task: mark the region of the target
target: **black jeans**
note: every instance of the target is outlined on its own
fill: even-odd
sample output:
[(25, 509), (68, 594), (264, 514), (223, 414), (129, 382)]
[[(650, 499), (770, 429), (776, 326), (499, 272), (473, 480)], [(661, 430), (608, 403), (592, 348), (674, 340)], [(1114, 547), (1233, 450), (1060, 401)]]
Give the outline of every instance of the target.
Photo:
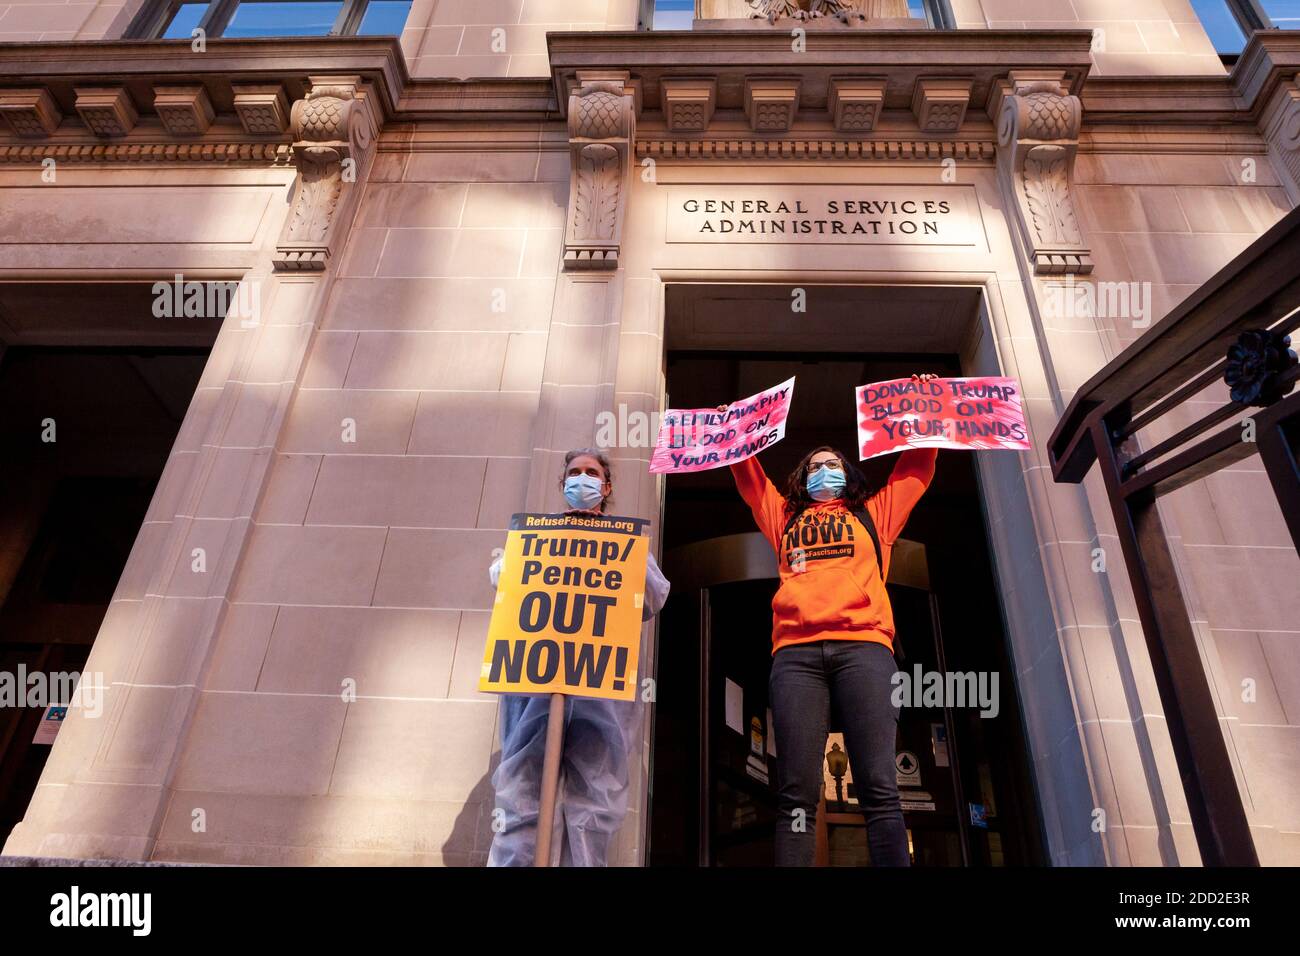
[(897, 670), (891, 650), (881, 643), (852, 640), (827, 640), (780, 648), (774, 655), (769, 684), (778, 775), (778, 817), (776, 827), (776, 862), (778, 866), (810, 866), (814, 860), (816, 812), (823, 783), (823, 763), (831, 712), (843, 732), (859, 804), (866, 821), (868, 845), (873, 866), (910, 866), (906, 833), (897, 786), (895, 756), (898, 710), (891, 702), (891, 677)]

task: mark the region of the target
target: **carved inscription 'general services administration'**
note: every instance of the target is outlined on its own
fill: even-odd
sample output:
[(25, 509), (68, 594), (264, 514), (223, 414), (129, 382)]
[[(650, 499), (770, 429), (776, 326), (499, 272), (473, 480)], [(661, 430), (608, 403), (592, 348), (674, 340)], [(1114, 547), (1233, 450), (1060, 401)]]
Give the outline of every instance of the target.
[(970, 247), (982, 243), (975, 192), (970, 186), (923, 187), (838, 185), (811, 187), (790, 186), (726, 187), (694, 186), (667, 186), (667, 242), (718, 242), (912, 244)]

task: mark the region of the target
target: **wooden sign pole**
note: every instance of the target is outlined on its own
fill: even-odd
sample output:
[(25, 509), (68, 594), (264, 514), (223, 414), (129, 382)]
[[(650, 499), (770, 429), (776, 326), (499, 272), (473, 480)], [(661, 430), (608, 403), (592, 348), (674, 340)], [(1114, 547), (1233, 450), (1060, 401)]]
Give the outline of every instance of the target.
[(553, 827), (558, 791), (559, 776), (564, 740), (564, 725), (565, 695), (561, 693), (551, 693), (541, 786), (534, 867), (550, 867)]

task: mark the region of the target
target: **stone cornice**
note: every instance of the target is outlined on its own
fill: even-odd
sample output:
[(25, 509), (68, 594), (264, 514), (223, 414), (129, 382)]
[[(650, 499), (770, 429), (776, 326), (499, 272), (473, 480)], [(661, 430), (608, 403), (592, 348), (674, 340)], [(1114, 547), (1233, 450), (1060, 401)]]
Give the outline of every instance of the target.
[(209, 40), (201, 53), (192, 49), (188, 41), (121, 41), (0, 43), (0, 163), (55, 161), (126, 163), (198, 163), (278, 165), (290, 160), (290, 104), (306, 97), (315, 76), (348, 76), (368, 91), (368, 107), (378, 127), (397, 113), (399, 96), (411, 81), (397, 40), (389, 38), (352, 37), (260, 40)]
[(1246, 119), (1246, 104), (1235, 88), (1229, 74), (1218, 77), (1180, 77), (1176, 76), (1130, 77), (1090, 77), (1081, 94), (1087, 122), (1127, 123), (1134, 122), (1214, 122)]
[(291, 158), (289, 143), (246, 143), (205, 141), (196, 143), (117, 143), (67, 144), (40, 143), (36, 144), (0, 144), (0, 163), (39, 163), (47, 158), (58, 162), (141, 163), (189, 163), (250, 164), (259, 166), (288, 165)]
[(1202, 124), (1209, 122), (1256, 122), (1280, 84), (1300, 73), (1300, 31), (1259, 31), (1254, 33), (1231, 72), (1220, 76), (1141, 76), (1089, 77), (1081, 93), (1086, 121), (1090, 125), (1120, 123)]
[[(636, 155), (672, 158), (928, 158), (936, 154), (983, 156), (982, 135), (971, 123), (998, 115), (1011, 72), (1059, 71), (1066, 91), (1080, 97), (1082, 104), (1087, 149), (1131, 129), (1154, 151), (1216, 151), (1202, 135), (1211, 131), (1235, 142), (1234, 150), (1258, 151), (1245, 141), (1258, 136), (1260, 121), (1278, 92), (1300, 73), (1300, 32), (1262, 31), (1254, 34), (1232, 72), (1221, 76), (1141, 76), (1101, 77), (1089, 75), (1091, 32), (1083, 30), (856, 31), (808, 32), (803, 49), (794, 48), (790, 31), (642, 33), (552, 33), (547, 36), (553, 83), (561, 105), (581, 73), (619, 66), (628, 69), (638, 92), (641, 118)], [(787, 130), (736, 129), (736, 121), (747, 116), (746, 92), (758, 78), (796, 75), (798, 114)], [(707, 92), (711, 122), (704, 129), (674, 122), (666, 109), (665, 81), (670, 80), (698, 97)], [(926, 126), (931, 91), (954, 103), (968, 82), (967, 117), (952, 128)], [(842, 124), (836, 88), (853, 88), (858, 116), (893, 117), (896, 127), (887, 137), (868, 123)], [(910, 133), (897, 122), (912, 113)], [(869, 84), (886, 81), (873, 96)]]
[[(560, 32), (548, 34), (550, 78), (412, 79), (395, 39), (362, 37), (208, 41), (206, 52), (194, 53), (187, 41), (101, 41), (0, 44), (0, 161), (19, 162), (48, 157), (86, 161), (282, 162), (289, 142), (286, 105), (303, 97), (313, 74), (357, 75), (372, 91), (375, 121), (397, 135), (383, 138), (391, 149), (405, 127), (428, 123), (467, 130), (499, 122), (554, 127), (563, 119), (578, 74), (625, 69), (635, 94), (638, 156), (883, 159), (947, 155), (987, 158), (989, 111), (996, 112), (1011, 70), (1054, 70), (1083, 104), (1082, 150), (1128, 129), (1166, 130), (1162, 148), (1179, 150), (1193, 145), (1195, 128), (1247, 131), (1258, 124), (1284, 87), (1300, 73), (1300, 32), (1256, 32), (1230, 75), (1182, 77), (1092, 77), (1089, 30), (1020, 30), (900, 31), (849, 29), (808, 33), (803, 50), (795, 51), (789, 30), (716, 32)], [(785, 93), (763, 87), (765, 96), (795, 104), (787, 129), (752, 129), (754, 80), (793, 83)], [(669, 115), (663, 112), (665, 79), (686, 81), (668, 85), (686, 109)], [(964, 116), (952, 106), (969, 90)], [(157, 112), (160, 94), (172, 114)], [(186, 135), (186, 116), (198, 119)]]
[(1280, 83), (1300, 72), (1300, 31), (1286, 31), (1268, 30), (1254, 33), (1234, 67), (1231, 76), (1234, 88), (1242, 100), (1253, 113), (1258, 113)]
[(417, 120), (462, 119), (468, 116), (478, 116), (495, 120), (511, 119), (558, 120), (560, 116), (552, 82), (545, 78), (483, 78), (470, 80), (438, 79), (418, 79), (409, 83), (402, 93), (398, 108), (398, 116), (402, 121)]
[[(230, 84), (276, 79), (286, 84), (290, 100), (301, 97), (309, 75), (354, 74), (371, 83), (379, 94), (379, 104), (388, 118), (396, 111), (397, 99), (411, 81), (401, 49), (395, 38), (336, 37), (332, 38), (208, 39), (204, 53), (193, 52), (187, 40), (126, 40), (0, 43), (0, 83), (9, 88), (39, 83), (56, 94), (75, 83), (121, 82), (134, 94), (156, 84), (174, 85), (179, 82), (204, 82), (218, 112), (230, 109)], [(137, 104), (151, 107), (151, 101), (137, 97)]]
[(1078, 93), (1091, 66), (1091, 30), (1010, 31), (1006, 30), (898, 31), (856, 29), (830, 32), (807, 32), (802, 49), (796, 49), (790, 31), (548, 33), (547, 40), (555, 93), (562, 110), (580, 71), (627, 68), (640, 87), (641, 109), (647, 112), (661, 109), (661, 79), (677, 77), (711, 77), (716, 83), (717, 110), (743, 110), (746, 79), (782, 74), (799, 78), (799, 111), (828, 109), (832, 79), (841, 77), (888, 78), (883, 97), (884, 109), (911, 109), (920, 80), (970, 81), (969, 103), (981, 109), (994, 82), (1014, 67), (1061, 70), (1071, 91)]
[(863, 53), (898, 62), (944, 57), (971, 64), (999, 58), (1024, 59), (1024, 54), (1065, 56), (1059, 65), (1078, 62), (1078, 52), (1091, 50), (1092, 31), (1084, 29), (1022, 30), (989, 29), (979, 30), (886, 30), (859, 28), (821, 32), (808, 30), (806, 51), (796, 53), (792, 48), (792, 24), (767, 30), (699, 31), (559, 31), (546, 34), (553, 71), (574, 56), (582, 56), (598, 49), (609, 55), (660, 63), (709, 57), (720, 63), (743, 63), (748, 62), (797, 64), (834, 56), (842, 63), (863, 63)]
[(949, 158), (966, 162), (992, 163), (996, 152), (994, 139), (949, 141), (886, 138), (849, 140), (826, 136), (783, 137), (777, 139), (721, 136), (687, 140), (652, 134), (638, 134), (636, 145), (636, 158), (649, 157), (655, 159), (768, 160), (854, 160), (866, 162), (903, 161), (934, 162)]

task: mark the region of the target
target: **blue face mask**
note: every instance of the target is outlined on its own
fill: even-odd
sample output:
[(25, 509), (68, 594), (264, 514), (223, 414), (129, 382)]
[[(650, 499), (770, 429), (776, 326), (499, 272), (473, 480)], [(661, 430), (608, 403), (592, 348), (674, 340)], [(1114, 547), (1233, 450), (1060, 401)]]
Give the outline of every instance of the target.
[(574, 509), (593, 509), (598, 507), (603, 500), (602, 488), (603, 482), (594, 476), (583, 474), (567, 477), (564, 484), (563, 493), (570, 507)]
[(842, 469), (835, 470), (825, 467), (820, 467), (807, 477), (807, 487), (810, 497), (819, 502), (831, 500), (842, 496), (846, 483), (846, 476)]

